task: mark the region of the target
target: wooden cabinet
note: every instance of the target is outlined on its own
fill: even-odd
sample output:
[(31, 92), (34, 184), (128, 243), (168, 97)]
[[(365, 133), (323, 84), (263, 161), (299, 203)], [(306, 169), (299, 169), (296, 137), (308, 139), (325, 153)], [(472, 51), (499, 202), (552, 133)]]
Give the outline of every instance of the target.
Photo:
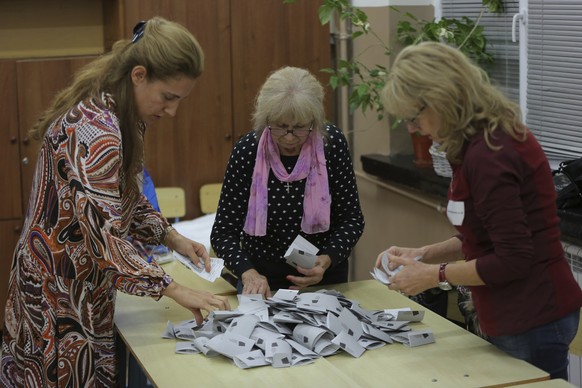
[[(320, 3), (310, 0), (299, 0), (293, 4), (285, 4), (280, 0), (97, 0), (91, 4), (69, 0), (23, 0), (18, 2), (0, 2), (0, 22), (5, 26), (0, 33), (0, 58), (11, 59), (3, 65), (9, 70), (5, 74), (17, 74), (16, 92), (9, 94), (3, 90), (2, 101), (11, 100), (12, 105), (0, 108), (13, 116), (5, 120), (17, 121), (20, 133), (11, 154), (5, 153), (2, 158), (10, 161), (4, 165), (14, 164), (16, 159), (13, 154), (17, 151), (20, 165), (14, 171), (21, 183), (22, 193), (10, 193), (13, 212), (24, 207), (16, 201), (27, 201), (37, 147), (26, 133), (58, 89), (67, 84), (74, 69), (86, 62), (82, 57), (64, 57), (72, 55), (99, 54), (107, 50), (116, 39), (129, 38), (136, 22), (158, 15), (185, 25), (197, 37), (205, 53), (205, 69), (190, 97), (183, 101), (176, 117), (163, 120), (146, 134), (146, 164), (156, 186), (181, 186), (186, 190), (187, 218), (200, 216), (198, 189), (204, 184), (221, 181), (233, 143), (251, 129), (250, 121), (255, 95), (269, 73), (285, 65), (308, 68), (326, 85), (328, 78), (320, 69), (331, 66), (331, 55), (328, 29), (320, 24), (317, 16)], [(26, 19), (16, 24), (12, 21), (19, 15), (26, 15)], [(4, 75), (1, 82), (14, 84), (14, 79)], [(16, 128), (13, 122), (5, 127), (12, 131)], [(16, 137), (8, 134), (7, 141)]]
[(20, 184), (20, 168), (19, 145), (16, 92), (16, 61), (0, 61), (0, 130), (3, 135), (0, 141), (0, 165), (2, 169), (0, 176), (0, 286), (0, 317), (3, 321), (7, 284), (12, 257), (12, 252), (19, 234), (22, 214), (22, 200)]
[(23, 197), (24, 212), (28, 203), (28, 198), (31, 188), (40, 142), (30, 138), (28, 132), (51, 102), (57, 92), (67, 86), (70, 82), (74, 73), (83, 66), (95, 58), (94, 56), (64, 58), (20, 60), (16, 62), (17, 78), (18, 122), (20, 142), (21, 181)]
[(0, 220), (22, 218), (27, 204), (39, 146), (39, 142), (30, 138), (28, 131), (53, 99), (56, 92), (68, 84), (74, 72), (95, 57), (74, 57), (72, 58), (21, 60), (8, 60), (0, 61), (0, 128), (2, 128), (3, 137), (0, 147), (0, 161), (4, 171), (0, 178), (0, 184), (3, 189), (0, 193)]
[(0, 196), (0, 220), (7, 219), (19, 219), (22, 215), (22, 194), (20, 186), (20, 164), (17, 101), (16, 61), (0, 61), (0, 130), (2, 134), (0, 141), (0, 166), (2, 166), (2, 172), (0, 175)]
[(74, 72), (95, 57), (75, 57), (71, 58), (20, 60), (0, 60), (0, 129), (2, 136), (0, 144), (0, 162), (3, 170), (0, 176), (0, 246), (0, 317), (4, 314), (5, 293), (13, 252), (18, 239), (31, 188), (38, 150), (40, 143), (31, 139), (28, 135), (28, 131), (53, 98), (56, 92), (68, 84)]
[(199, 204), (199, 189), (204, 184), (222, 181), (229, 155), (235, 142), (251, 129), (251, 117), (255, 95), (269, 74), (282, 66), (289, 65), (307, 68), (326, 85), (329, 78), (320, 69), (332, 66), (328, 27), (322, 27), (318, 19), (319, 1), (301, 0), (294, 4), (284, 4), (282, 0), (177, 0), (162, 2), (155, 0), (125, 0), (123, 4), (125, 35), (129, 36), (136, 21), (145, 20), (157, 15), (179, 22), (187, 27), (198, 39), (205, 53), (205, 69), (189, 98), (181, 104), (176, 117), (164, 120), (157, 128), (151, 128), (146, 135), (146, 165), (156, 186), (180, 186), (186, 190), (187, 210), (186, 219), (201, 215)]
[[(0, 161), (3, 171), (0, 180), (0, 305), (3, 312), (4, 291), (16, 238), (15, 229), (20, 227), (28, 201), (39, 143), (28, 137), (28, 130), (48, 106), (57, 91), (69, 83), (74, 72), (96, 56), (108, 50), (115, 40), (130, 37), (135, 23), (158, 15), (185, 25), (198, 39), (205, 53), (205, 69), (188, 98), (182, 101), (176, 117), (163, 119), (146, 133), (146, 165), (156, 186), (179, 186), (185, 188), (187, 204), (186, 219), (201, 215), (198, 191), (203, 184), (222, 181), (227, 161), (235, 141), (251, 129), (251, 115), (255, 96), (268, 74), (285, 65), (307, 68), (326, 85), (328, 78), (320, 69), (331, 66), (331, 53), (328, 27), (322, 27), (317, 17), (320, 3), (312, 0), (299, 0), (293, 4), (285, 4), (280, 0), (99, 0), (88, 2), (69, 0), (21, 0), (0, 3), (0, 97)], [(328, 118), (333, 115), (328, 108)]]
[(162, 2), (154, 0), (126, 0), (124, 4), (126, 33), (128, 37), (136, 21), (149, 19), (157, 15), (179, 22), (188, 28), (196, 37), (205, 52), (205, 64), (204, 71), (197, 81), (190, 96), (182, 101), (175, 117), (165, 117), (155, 126), (148, 129), (145, 137), (146, 157), (146, 165), (156, 186), (178, 186), (185, 189), (187, 208), (186, 219), (201, 215), (199, 204), (199, 189), (204, 183), (221, 182), (229, 155), (233, 145), (232, 106), (232, 66), (231, 51), (230, 0), (198, 1), (187, 0)]
[[(325, 86), (330, 78), (320, 69), (331, 67), (330, 35), (327, 27), (322, 27), (318, 17), (319, 1), (301, 0), (293, 4), (285, 4), (281, 1), (265, 0), (241, 1), (231, 0), (232, 48), (233, 64), (232, 71), (233, 93), (233, 124), (236, 136), (239, 137), (250, 130), (250, 119), (256, 94), (269, 74), (273, 71), (285, 66), (301, 67), (310, 70)], [(331, 98), (327, 99), (327, 115), (331, 117)], [(332, 95), (331, 90), (327, 90), (327, 98)]]
[(6, 299), (8, 282), (14, 249), (20, 235), (21, 227), (21, 219), (9, 220), (0, 221), (0, 236), (2, 236), (0, 246), (0, 315), (0, 331), (3, 327), (4, 317), (4, 308)]

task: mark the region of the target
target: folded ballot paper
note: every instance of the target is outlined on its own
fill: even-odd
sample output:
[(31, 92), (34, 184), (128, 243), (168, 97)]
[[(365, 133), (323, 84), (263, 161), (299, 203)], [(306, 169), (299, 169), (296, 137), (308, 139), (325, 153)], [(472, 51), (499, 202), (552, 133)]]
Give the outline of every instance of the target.
[(317, 255), (319, 249), (308, 241), (299, 234), (292, 243), (286, 252), (284, 256), (287, 263), (295, 267), (300, 266), (300, 267), (309, 269), (314, 267)]
[(347, 298), (337, 291), (327, 290), (301, 293), (297, 290), (279, 289), (273, 296), (265, 300), (262, 295), (238, 295), (239, 305), (234, 311), (211, 311), (206, 319), (200, 326), (192, 319), (174, 324), (169, 321), (162, 338), (178, 339), (175, 345), (175, 352), (181, 354), (202, 354), (207, 357), (227, 357), (239, 368), (244, 369), (265, 366), (280, 368), (292, 367), (314, 363), (318, 358), (330, 356), (343, 351), (355, 358), (361, 357), (366, 351), (385, 346), (403, 346), (414, 347), (436, 342), (430, 329), (415, 326), (422, 318), (423, 312), (405, 309), (366, 310), (358, 302)]
[(424, 316), (424, 310), (412, 310), (409, 308), (400, 308), (398, 309), (385, 309), (384, 312), (392, 316), (394, 320), (398, 321), (419, 322), (423, 320)]
[(224, 260), (219, 258), (210, 258), (211, 267), (210, 272), (206, 271), (203, 265), (199, 266), (195, 265), (188, 257), (184, 256), (179, 253), (174, 251), (174, 255), (176, 259), (199, 276), (208, 281), (213, 282), (220, 276), (224, 267)]
[(422, 345), (434, 343), (435, 342), (434, 335), (432, 330), (410, 330), (412, 331), (403, 332), (395, 334), (390, 337), (395, 341), (402, 343), (410, 347), (414, 347)]

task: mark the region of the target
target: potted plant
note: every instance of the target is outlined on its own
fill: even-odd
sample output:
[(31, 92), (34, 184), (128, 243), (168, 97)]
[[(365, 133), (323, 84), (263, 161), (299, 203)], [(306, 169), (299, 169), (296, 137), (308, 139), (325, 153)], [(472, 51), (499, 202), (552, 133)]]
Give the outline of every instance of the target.
[[(478, 19), (474, 21), (466, 17), (458, 19), (441, 18), (440, 20), (422, 20), (409, 13), (404, 13), (398, 22), (396, 30), (398, 42), (405, 46), (425, 41), (439, 41), (455, 46), (479, 63), (491, 62), (493, 58), (491, 54), (487, 52), (487, 40), (483, 33), (483, 26), (479, 26), (479, 21), (486, 8), (495, 13), (503, 12), (503, 0), (483, 0), (483, 9)], [(362, 62), (357, 56), (348, 60), (342, 60), (337, 63), (336, 68), (327, 68), (321, 70), (330, 74), (329, 84), (334, 90), (340, 87), (351, 86), (348, 102), (350, 111), (360, 110), (364, 114), (370, 110), (376, 113), (379, 121), (385, 118), (385, 111), (381, 97), (381, 92), (385, 84), (389, 69), (382, 65), (376, 65), (370, 66)], [(372, 35), (375, 39), (375, 45), (381, 47), (386, 56), (390, 56), (392, 51), (381, 37), (377, 35), (368, 21), (368, 16), (363, 10), (352, 6), (350, 0), (322, 0), (322, 4), (319, 9), (319, 19), (324, 26), (337, 14), (340, 20), (348, 20), (352, 26), (352, 40), (364, 35)], [(413, 136), (413, 143), (416, 165), (425, 167), (431, 165), (428, 149), (432, 143), (429, 139), (424, 139), (418, 134)], [(400, 121), (396, 120), (393, 124), (393, 128), (400, 125)], [(285, 3), (292, 3), (297, 0), (284, 0)], [(397, 11), (396, 7), (390, 7)]]
[(432, 146), (432, 139), (428, 136), (416, 132), (411, 135), (414, 158), (413, 162), (416, 166), (421, 168), (430, 167), (434, 164), (432, 158), (430, 151), (430, 147)]

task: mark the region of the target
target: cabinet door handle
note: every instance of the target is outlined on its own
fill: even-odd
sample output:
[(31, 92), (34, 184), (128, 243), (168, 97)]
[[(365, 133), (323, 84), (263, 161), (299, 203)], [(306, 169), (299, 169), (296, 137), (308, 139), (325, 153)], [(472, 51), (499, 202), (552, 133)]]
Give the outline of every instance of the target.
[(226, 140), (230, 140), (232, 139), (232, 135), (230, 134), (225, 134), (224, 139)]
[(28, 145), (29, 143), (29, 137), (27, 136), (23, 138), (22, 142), (24, 145)]
[(14, 228), (14, 232), (15, 234), (19, 234), (21, 231), (21, 227), (19, 226), (15, 226)]
[(24, 165), (28, 165), (29, 163), (29, 159), (28, 157), (24, 157), (22, 160), (22, 164)]
[(10, 139), (10, 143), (12, 143), (12, 144), (16, 143), (17, 139), (16, 136), (12, 136)]

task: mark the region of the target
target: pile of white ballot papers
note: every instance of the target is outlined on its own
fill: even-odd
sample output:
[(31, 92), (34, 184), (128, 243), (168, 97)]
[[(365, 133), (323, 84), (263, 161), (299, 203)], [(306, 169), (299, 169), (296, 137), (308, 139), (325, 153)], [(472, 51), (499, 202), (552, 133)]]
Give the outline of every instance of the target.
[(243, 369), (268, 365), (275, 367), (289, 367), (313, 363), (318, 358), (344, 351), (354, 357), (359, 357), (367, 350), (375, 349), (395, 342), (414, 347), (435, 342), (432, 331), (427, 329), (413, 330), (408, 324), (422, 321), (425, 311), (413, 311), (409, 309), (367, 310), (361, 307), (357, 301), (349, 300), (335, 290), (324, 290), (300, 294), (297, 290), (280, 289), (269, 299), (263, 300), (262, 295), (238, 295), (239, 307), (231, 311), (212, 311), (202, 325), (197, 326), (194, 319), (174, 324), (169, 321), (162, 337), (181, 340), (176, 343), (176, 352), (183, 354), (201, 353), (208, 357), (222, 356), (230, 358), (236, 366)]

